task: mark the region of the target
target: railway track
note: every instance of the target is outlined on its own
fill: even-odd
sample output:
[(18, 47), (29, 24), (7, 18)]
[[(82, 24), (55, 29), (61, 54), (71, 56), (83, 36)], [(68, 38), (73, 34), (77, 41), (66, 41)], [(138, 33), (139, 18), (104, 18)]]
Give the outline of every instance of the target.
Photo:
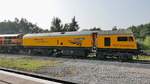
[(146, 64), (150, 64), (150, 60), (139, 60), (137, 59), (135, 60), (123, 61), (116, 59), (109, 58), (101, 60), (96, 58), (97, 57), (93, 57), (81, 58), (74, 58), (71, 56), (65, 56), (57, 57), (53, 56), (39, 55), (33, 55), (19, 54), (12, 54), (4, 53), (0, 53), (0, 54), (13, 55), (26, 56), (40, 57), (46, 57), (50, 58), (48, 57), (55, 58), (61, 58), (74, 59), (87, 60), (97, 60), (104, 61), (117, 62), (121, 62), (134, 63)]
[(135, 63), (146, 64), (150, 64), (150, 60), (134, 60), (132, 61), (128, 61), (131, 63)]

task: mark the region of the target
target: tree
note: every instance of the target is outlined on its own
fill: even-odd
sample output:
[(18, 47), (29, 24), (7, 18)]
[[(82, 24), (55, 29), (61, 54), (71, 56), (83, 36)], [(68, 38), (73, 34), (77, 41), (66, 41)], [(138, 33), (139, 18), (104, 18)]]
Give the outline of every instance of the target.
[(133, 33), (136, 38), (139, 38), (140, 36), (140, 32), (137, 28), (137, 27), (133, 25), (134, 26), (132, 26), (127, 29), (130, 29)]
[(79, 28), (79, 26), (74, 16), (72, 19), (72, 21), (73, 22), (69, 23), (64, 24), (64, 27), (62, 23), (61, 25), (61, 21), (57, 16), (56, 18), (54, 17), (51, 23), (51, 27), (50, 28), (51, 32), (64, 32), (73, 31), (77, 31)]
[(112, 29), (112, 31), (114, 31), (118, 30), (117, 27), (118, 26), (114, 26)]
[(65, 31), (69, 31), (70, 25), (69, 24), (65, 24), (63, 28), (64, 33)]
[(146, 36), (150, 36), (150, 23), (146, 24), (142, 24), (138, 26), (132, 26), (127, 29), (131, 29), (134, 34), (136, 38), (145, 39)]
[(45, 31), (37, 26), (37, 25), (30, 22), (28, 22), (28, 20), (24, 18), (21, 18), (20, 23), (19, 21), (19, 26), (18, 27), (20, 28), (19, 32), (23, 33), (21, 32), (26, 33), (39, 33)]
[(68, 31), (77, 31), (79, 28), (79, 26), (74, 16), (72, 19), (72, 22), (70, 23)]
[(62, 32), (63, 28), (63, 24), (62, 26), (61, 21), (57, 16), (56, 18), (54, 17), (51, 23), (50, 31), (53, 32)]
[(140, 35), (142, 38), (146, 38), (146, 36), (150, 36), (150, 24), (147, 24), (140, 26)]
[(88, 30), (92, 31), (101, 31), (101, 28), (98, 28), (94, 27)]

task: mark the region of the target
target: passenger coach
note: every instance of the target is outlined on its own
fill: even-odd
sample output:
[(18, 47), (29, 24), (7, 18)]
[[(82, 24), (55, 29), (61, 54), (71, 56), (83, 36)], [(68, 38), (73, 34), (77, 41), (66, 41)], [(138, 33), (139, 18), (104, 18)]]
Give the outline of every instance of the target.
[(0, 52), (3, 52), (10, 53), (8, 52), (13, 53), (19, 52), (20, 49), (22, 49), (22, 36), (24, 35), (20, 34), (4, 34), (0, 35)]

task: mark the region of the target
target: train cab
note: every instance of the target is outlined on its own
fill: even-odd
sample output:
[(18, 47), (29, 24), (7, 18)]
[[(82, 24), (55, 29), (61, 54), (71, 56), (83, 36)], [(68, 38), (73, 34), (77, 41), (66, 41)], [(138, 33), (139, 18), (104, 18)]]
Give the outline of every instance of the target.
[(137, 45), (137, 43), (133, 34), (131, 31), (123, 30), (118, 30), (114, 31), (104, 31), (98, 32), (97, 43), (98, 52), (98, 56), (101, 56), (103, 58), (110, 55), (110, 56), (115, 57), (119, 57), (119, 59), (121, 55), (121, 58), (127, 58), (125, 59), (131, 58), (132, 60), (132, 56), (137, 54), (138, 50)]

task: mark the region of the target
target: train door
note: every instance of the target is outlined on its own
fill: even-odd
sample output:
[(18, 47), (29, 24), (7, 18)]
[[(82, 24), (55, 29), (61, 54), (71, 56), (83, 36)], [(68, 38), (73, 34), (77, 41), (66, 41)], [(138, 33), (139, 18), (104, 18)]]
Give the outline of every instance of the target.
[(95, 32), (96, 33), (92, 33), (92, 37), (93, 43), (92, 41), (92, 46), (96, 48), (97, 46), (97, 33)]
[(108, 47), (111, 46), (111, 41), (110, 37), (105, 37), (104, 40), (104, 45)]

